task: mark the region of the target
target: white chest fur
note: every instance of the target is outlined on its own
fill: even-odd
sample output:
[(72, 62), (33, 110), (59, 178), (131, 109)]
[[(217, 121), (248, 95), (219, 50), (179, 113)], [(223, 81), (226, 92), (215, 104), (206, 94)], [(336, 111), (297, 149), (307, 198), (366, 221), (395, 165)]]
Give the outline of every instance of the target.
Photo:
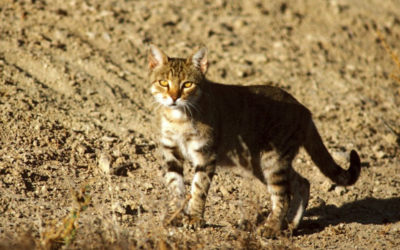
[(161, 142), (165, 145), (171, 147), (179, 147), (182, 154), (186, 159), (196, 164), (203, 164), (203, 157), (199, 151), (202, 148), (207, 144), (209, 140), (207, 138), (203, 138), (192, 122), (193, 121), (187, 120), (184, 122), (172, 122), (165, 118), (162, 118), (162, 135)]

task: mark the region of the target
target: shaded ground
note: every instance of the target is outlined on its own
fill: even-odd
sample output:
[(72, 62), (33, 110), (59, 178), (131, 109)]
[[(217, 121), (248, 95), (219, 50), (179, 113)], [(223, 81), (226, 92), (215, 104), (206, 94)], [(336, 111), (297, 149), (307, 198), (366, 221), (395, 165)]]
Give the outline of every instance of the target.
[[(81, 1), (13, 1), (3, 0), (0, 6), (0, 249), (9, 249), (19, 246), (26, 248), (56, 246), (49, 235), (57, 235), (57, 229), (72, 223), (70, 211), (82, 210), (75, 224), (80, 227), (65, 231), (64, 239), (76, 234), (67, 249), (135, 248), (256, 249), (292, 248), (309, 249), (392, 249), (399, 245), (400, 224), (400, 90), (399, 69), (383, 46), (375, 30), (379, 30), (394, 53), (400, 56), (400, 1), (365, 1), (208, 1), (204, 3), (192, 1), (97, 1), (93, 0)], [(220, 169), (211, 188), (206, 210), (207, 228), (192, 232), (162, 225), (166, 199), (162, 176), (164, 171), (157, 162), (157, 128), (154, 124), (152, 99), (148, 90), (146, 60), (146, 48), (149, 41), (156, 43), (171, 56), (186, 56), (200, 43), (206, 44), (211, 52), (211, 67), (207, 76), (214, 81), (239, 85), (270, 84), (284, 88), (310, 109), (326, 145), (342, 165), (346, 166), (346, 152), (354, 148), (361, 153), (363, 169), (360, 179), (354, 186), (345, 189), (331, 185), (318, 171), (303, 151), (295, 161), (296, 168), (312, 183), (310, 203), (304, 221), (291, 238), (283, 237), (278, 240), (265, 240), (253, 234), (256, 226), (269, 211), (268, 195), (264, 187), (245, 173), (237, 170)], [(111, 175), (104, 174), (99, 165), (100, 158), (111, 162)], [(250, 227), (247, 232), (237, 228), (238, 220), (248, 220)], [(91, 198), (89, 207), (82, 206), (85, 195)], [(87, 184), (90, 190), (78, 191)], [(192, 173), (189, 168), (187, 185)], [(71, 189), (79, 192), (71, 196)]]

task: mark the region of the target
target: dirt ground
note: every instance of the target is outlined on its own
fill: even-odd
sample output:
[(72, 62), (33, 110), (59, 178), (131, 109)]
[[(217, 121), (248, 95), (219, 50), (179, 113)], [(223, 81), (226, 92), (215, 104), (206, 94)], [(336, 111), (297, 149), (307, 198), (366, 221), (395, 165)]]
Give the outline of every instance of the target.
[[(400, 56), (400, 0), (344, 1), (280, 0), (276, 1), (234, 0), (199, 1), (57, 0), (1, 0), (0, 5), (0, 249), (278, 249), (394, 249), (400, 245), (400, 64), (396, 65), (377, 34), (378, 29), (394, 53)], [(353, 186), (344, 188), (333, 185), (317, 170), (302, 150), (294, 163), (297, 170), (311, 181), (311, 198), (305, 217), (298, 230), (274, 240), (261, 239), (254, 231), (268, 213), (270, 205), (266, 188), (246, 173), (236, 169), (219, 169), (211, 188), (206, 207), (206, 228), (196, 231), (162, 225), (167, 197), (162, 177), (165, 171), (158, 163), (157, 141), (158, 133), (147, 77), (146, 50), (148, 42), (157, 43), (169, 56), (186, 57), (202, 42), (209, 47), (211, 63), (208, 78), (218, 82), (243, 85), (264, 84), (279, 86), (292, 94), (312, 111), (318, 128), (329, 150), (343, 167), (347, 167), (347, 153), (352, 149), (358, 150), (362, 159), (362, 171), (359, 181)], [(187, 168), (185, 181), (188, 187), (193, 170)], [(239, 227), (239, 221), (246, 222), (247, 228)]]

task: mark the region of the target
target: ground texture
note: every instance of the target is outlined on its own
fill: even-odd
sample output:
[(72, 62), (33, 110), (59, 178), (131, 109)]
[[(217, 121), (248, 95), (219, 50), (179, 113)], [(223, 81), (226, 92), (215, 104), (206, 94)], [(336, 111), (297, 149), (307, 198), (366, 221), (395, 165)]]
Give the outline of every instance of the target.
[[(381, 34), (394, 55), (400, 55), (400, 2), (396, 0), (338, 1), (254, 1), (169, 1), (87, 0), (83, 1), (1, 0), (0, 5), (0, 249), (306, 249), (393, 249), (400, 246), (400, 64), (396, 64), (377, 32)], [(279, 86), (292, 94), (313, 112), (315, 121), (328, 148), (342, 166), (347, 167), (347, 153), (352, 149), (359, 151), (362, 161), (362, 172), (359, 180), (353, 187), (335, 187), (320, 173), (302, 150), (294, 163), (297, 170), (311, 181), (311, 200), (304, 219), (298, 230), (274, 240), (263, 239), (254, 232), (270, 210), (269, 196), (264, 186), (241, 170), (219, 169), (211, 188), (206, 207), (206, 228), (194, 232), (163, 225), (167, 197), (163, 180), (164, 169), (158, 164), (157, 142), (158, 132), (147, 77), (146, 48), (149, 41), (157, 44), (169, 55), (177, 57), (187, 56), (197, 46), (203, 43), (209, 47), (211, 64), (208, 77), (217, 82), (242, 85), (260, 84)], [(188, 186), (194, 171), (188, 168), (186, 173)], [(246, 227), (238, 226), (245, 221)]]

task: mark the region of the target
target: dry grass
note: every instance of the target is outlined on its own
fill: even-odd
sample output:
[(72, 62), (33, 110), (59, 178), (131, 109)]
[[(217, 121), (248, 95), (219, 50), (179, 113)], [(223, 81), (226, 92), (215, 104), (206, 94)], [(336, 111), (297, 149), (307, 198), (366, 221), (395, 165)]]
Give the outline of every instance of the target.
[[(382, 43), (383, 46), (386, 50), (397, 67), (397, 69), (393, 70), (392, 74), (390, 76), (394, 79), (400, 84), (400, 60), (399, 58), (388, 45), (384, 37), (380, 31), (378, 30), (376, 31), (379, 38)], [(400, 94), (400, 89), (399, 92)]]
[(48, 227), (41, 232), (38, 248), (45, 250), (52, 250), (61, 248), (64, 245), (68, 247), (71, 243), (75, 240), (78, 228), (78, 222), (81, 212), (85, 211), (88, 207), (90, 202), (89, 187), (90, 186), (86, 185), (80, 190), (75, 192), (71, 189), (72, 196), (75, 204), (73, 204), (70, 214), (65, 217), (61, 222), (57, 221), (52, 221)]

